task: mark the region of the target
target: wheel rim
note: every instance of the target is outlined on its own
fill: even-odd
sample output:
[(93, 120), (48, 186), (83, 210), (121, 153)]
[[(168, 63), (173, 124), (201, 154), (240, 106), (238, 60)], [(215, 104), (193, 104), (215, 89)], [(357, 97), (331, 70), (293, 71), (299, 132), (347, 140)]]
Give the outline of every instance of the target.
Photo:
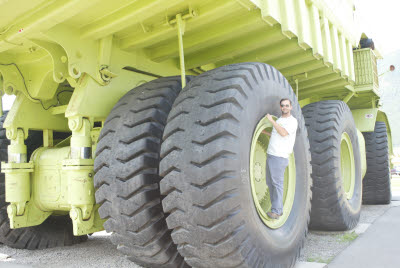
[(271, 204), (268, 187), (266, 183), (266, 170), (267, 150), (269, 142), (269, 137), (261, 132), (265, 130), (271, 133), (272, 129), (272, 124), (264, 117), (258, 124), (256, 128), (251, 142), (250, 161), (250, 180), (253, 200), (258, 214), (265, 225), (273, 229), (276, 229), (280, 227), (285, 223), (289, 216), (293, 205), (295, 193), (296, 179), (295, 163), (294, 154), (292, 153), (289, 158), (289, 164), (285, 171), (284, 180), (283, 205), (283, 214), (278, 220), (274, 220), (268, 217), (267, 213), (271, 208)]
[(354, 156), (352, 144), (349, 136), (345, 131), (341, 137), (340, 155), (341, 159), (341, 166), (340, 170), (341, 170), (342, 181), (344, 189), (347, 199), (351, 199), (354, 193), (355, 181), (355, 169)]

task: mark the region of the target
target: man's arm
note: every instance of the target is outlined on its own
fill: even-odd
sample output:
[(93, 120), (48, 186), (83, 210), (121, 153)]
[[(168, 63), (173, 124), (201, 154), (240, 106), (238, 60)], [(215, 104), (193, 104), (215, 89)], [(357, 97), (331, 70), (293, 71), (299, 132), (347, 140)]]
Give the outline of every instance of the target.
[(288, 131), (277, 123), (276, 122), (272, 117), (270, 114), (266, 114), (268, 115), (266, 116), (268, 120), (272, 123), (273, 127), (275, 128), (278, 133), (279, 134), (283, 137), (287, 136), (288, 135), (289, 135)]

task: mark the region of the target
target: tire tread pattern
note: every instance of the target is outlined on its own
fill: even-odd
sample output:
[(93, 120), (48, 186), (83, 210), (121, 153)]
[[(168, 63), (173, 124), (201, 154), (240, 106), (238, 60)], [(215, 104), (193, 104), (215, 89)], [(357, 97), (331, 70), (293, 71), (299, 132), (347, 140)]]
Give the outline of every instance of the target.
[(352, 121), (351, 111), (344, 102), (336, 100), (329, 100), (312, 103), (302, 108), (308, 132), (310, 142), (313, 185), (312, 190), (313, 194), (311, 216), (310, 229), (335, 231), (351, 229), (356, 226), (359, 220), (360, 212), (354, 216), (349, 213), (346, 208), (344, 192), (342, 188), (340, 169), (341, 124), (345, 117), (350, 116)]
[[(264, 249), (256, 248), (250, 238), (244, 221), (240, 216), (242, 209), (238, 188), (241, 178), (236, 175), (237, 163), (241, 152), (235, 149), (241, 134), (241, 126), (238, 119), (255, 85), (271, 78), (282, 86), (295, 99), (293, 91), (282, 75), (275, 69), (265, 64), (257, 63), (242, 63), (222, 67), (204, 73), (194, 78), (187, 87), (177, 98), (171, 111), (164, 133), (161, 151), (160, 174), (162, 178), (160, 186), (161, 194), (166, 196), (163, 200), (164, 212), (169, 214), (167, 218), (168, 228), (173, 229), (172, 237), (185, 261), (193, 267), (272, 267), (262, 259)], [(289, 266), (293, 266), (300, 253), (307, 231), (306, 229), (294, 255), (290, 257)], [(293, 107), (301, 115), (300, 105)], [(304, 126), (304, 118), (298, 124)], [(309, 212), (306, 217), (309, 221)], [(209, 82), (213, 85), (208, 87)], [(305, 153), (309, 159), (310, 155)]]
[(147, 267), (183, 267), (187, 266), (172, 242), (161, 205), (158, 170), (160, 145), (162, 136), (169, 112), (175, 99), (181, 90), (181, 81), (179, 77), (166, 77), (149, 82), (129, 91), (114, 107), (105, 122), (99, 137), (94, 167), (95, 173), (96, 202), (100, 204), (99, 212), (101, 217), (107, 220), (104, 225), (106, 231), (112, 232), (111, 241), (134, 262)]
[(390, 204), (392, 195), (391, 192), (391, 180), (389, 156), (388, 141), (387, 128), (385, 122), (376, 122), (374, 132), (364, 132), (363, 134), (366, 146), (367, 168), (366, 174), (363, 180), (363, 204)]

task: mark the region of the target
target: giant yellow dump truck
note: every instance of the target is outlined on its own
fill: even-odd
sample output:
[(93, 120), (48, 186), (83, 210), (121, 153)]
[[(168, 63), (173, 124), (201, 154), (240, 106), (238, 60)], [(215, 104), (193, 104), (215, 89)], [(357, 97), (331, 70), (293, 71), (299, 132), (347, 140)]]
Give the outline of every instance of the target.
[[(309, 227), (318, 230), (345, 230), (353, 228), (359, 222), (361, 203), (380, 204), (391, 202), (389, 158), (392, 151), (390, 127), (386, 115), (379, 108), (379, 90), (376, 61), (380, 56), (372, 41), (355, 27), (353, 0), (134, 0), (29, 0), (2, 0), (0, 4), (0, 94), (16, 95), (12, 108), (1, 117), (0, 146), (2, 175), (1, 179), (0, 242), (14, 248), (37, 249), (69, 245), (87, 240), (87, 235), (104, 229), (112, 233), (111, 242), (134, 262), (146, 267), (290, 267), (295, 264)], [(269, 137), (262, 132), (273, 128), (264, 115), (280, 116), (279, 101), (288, 97), (293, 105), (293, 115), (299, 122), (294, 149), (285, 172), (283, 215), (276, 221), (266, 215), (271, 206), (265, 171)]]

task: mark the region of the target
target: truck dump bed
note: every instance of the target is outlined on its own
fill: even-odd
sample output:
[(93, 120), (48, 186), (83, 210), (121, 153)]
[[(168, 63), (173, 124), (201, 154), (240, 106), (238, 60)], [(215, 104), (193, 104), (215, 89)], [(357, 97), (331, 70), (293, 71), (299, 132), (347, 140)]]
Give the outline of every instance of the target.
[[(55, 44), (54, 49), (64, 49), (68, 57), (68, 68), (70, 73), (86, 73), (94, 75), (96, 71), (94, 67), (99, 61), (97, 52), (102, 46), (102, 41), (112, 36), (114, 49), (110, 61), (119, 61), (115, 64), (128, 64), (114, 55), (119, 51), (129, 59), (128, 69), (155, 76), (179, 74), (179, 50), (176, 26), (176, 15), (181, 13), (184, 24), (183, 48), (186, 73), (197, 74), (213, 68), (232, 63), (252, 61), (265, 62), (275, 67), (283, 73), (296, 90), (298, 84), (299, 100), (313, 97), (343, 99), (354, 90), (356, 79), (354, 70), (353, 47), (357, 47), (360, 37), (353, 20), (354, 5), (352, 0), (331, 1), (325, 0), (221, 0), (217, 1), (205, 0), (190, 1), (174, 0), (167, 1), (153, 0), (130, 1), (126, 0), (58, 1), (20, 1), (1, 1), (0, 6), (0, 55), (1, 63), (15, 62), (22, 68), (39, 61), (53, 69), (56, 82), (63, 79), (57, 67), (56, 59), (51, 60), (48, 54), (49, 47), (43, 43)], [(359, 95), (355, 104), (350, 101), (349, 106), (363, 107), (362, 95)], [(38, 90), (30, 92), (37, 97), (47, 97)], [(368, 101), (372, 92), (368, 92)]]

